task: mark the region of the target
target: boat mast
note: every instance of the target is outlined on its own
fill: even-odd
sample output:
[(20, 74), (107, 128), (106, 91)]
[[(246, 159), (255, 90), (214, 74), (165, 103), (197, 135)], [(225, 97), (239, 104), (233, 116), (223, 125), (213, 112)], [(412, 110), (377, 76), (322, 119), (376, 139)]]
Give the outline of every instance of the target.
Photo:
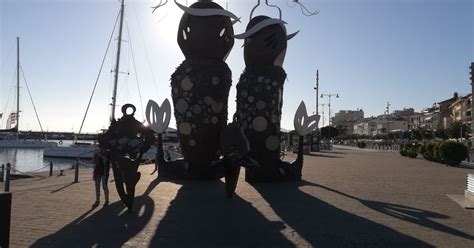
[(117, 51), (115, 68), (114, 75), (114, 84), (112, 100), (111, 107), (111, 112), (110, 121), (111, 121), (115, 120), (115, 116), (116, 98), (117, 92), (118, 76), (119, 72), (120, 54), (121, 50), (122, 32), (123, 23), (124, 9), (124, 0), (122, 0), (121, 3), (120, 18), (119, 29), (118, 40)]
[(19, 100), (20, 90), (20, 54), (19, 41), (19, 37), (17, 37), (17, 101), (16, 120), (16, 134), (18, 140), (19, 136), (19, 121), (20, 109), (19, 105), (20, 99)]

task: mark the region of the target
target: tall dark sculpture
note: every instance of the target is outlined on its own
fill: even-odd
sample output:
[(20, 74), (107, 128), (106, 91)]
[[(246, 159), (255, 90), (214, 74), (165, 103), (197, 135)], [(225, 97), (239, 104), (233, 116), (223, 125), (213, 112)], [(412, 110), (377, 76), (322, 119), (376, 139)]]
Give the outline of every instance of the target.
[[(179, 25), (177, 38), (179, 46), (186, 58), (171, 76), (172, 97), (176, 122), (184, 161), (180, 163), (185, 165), (183, 172), (187, 178), (213, 179), (223, 176), (224, 171), (217, 170), (211, 164), (220, 158), (220, 135), (227, 123), (227, 107), (228, 96), (231, 84), (231, 72), (225, 61), (234, 44), (232, 23), (231, 18), (236, 19), (238, 18), (217, 4), (210, 1), (200, 1), (193, 4), (188, 8), (175, 2), (184, 12)], [(179, 174), (179, 169), (168, 166), (162, 166), (162, 175)], [(171, 169), (175, 173), (168, 173)], [(178, 163), (173, 163), (174, 167)], [(160, 174), (160, 166), (158, 168)]]
[[(116, 188), (120, 198), (130, 211), (132, 210), (136, 185), (140, 178), (140, 174), (137, 170), (143, 154), (148, 150), (155, 140), (153, 133), (150, 128), (146, 127), (135, 119), (134, 116), (136, 109), (132, 104), (125, 104), (121, 109), (123, 116), (116, 121), (114, 119), (106, 132), (99, 136), (99, 146), (108, 149), (110, 153)], [(126, 113), (129, 107), (133, 111), (129, 114)]]
[(250, 143), (250, 156), (258, 162), (259, 167), (248, 168), (246, 172), (246, 180), (250, 182), (267, 181), (296, 180), (300, 179), (303, 162), (302, 152), (292, 164), (280, 160), (280, 123), (283, 100), (283, 86), (287, 75), (282, 67), (287, 47), (287, 40), (291, 38), (296, 34), (288, 36), (283, 21), (265, 16), (257, 16), (250, 20), (245, 33), (234, 36), (245, 40), (244, 47), (244, 56), (246, 67), (237, 84), (237, 109), (235, 117)]

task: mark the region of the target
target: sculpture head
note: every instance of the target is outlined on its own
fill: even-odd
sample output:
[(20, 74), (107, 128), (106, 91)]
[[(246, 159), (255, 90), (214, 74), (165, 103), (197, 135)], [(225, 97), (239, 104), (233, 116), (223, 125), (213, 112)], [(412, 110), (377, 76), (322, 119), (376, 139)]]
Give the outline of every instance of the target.
[(286, 52), (287, 44), (287, 40), (292, 38), (296, 33), (288, 36), (284, 24), (286, 24), (284, 21), (266, 16), (257, 16), (252, 18), (247, 26), (245, 33), (234, 36), (240, 39), (245, 39), (244, 44), (244, 59), (247, 66), (258, 65), (273, 65), (282, 66)]
[(198, 58), (208, 58), (212, 59), (225, 60), (233, 47), (234, 42), (233, 21), (230, 19), (239, 20), (236, 16), (230, 12), (225, 10), (219, 5), (211, 1), (200, 1), (193, 4), (189, 7), (183, 6), (175, 1), (176, 4), (185, 12), (181, 19), (178, 30), (177, 38), (180, 48), (187, 59)]

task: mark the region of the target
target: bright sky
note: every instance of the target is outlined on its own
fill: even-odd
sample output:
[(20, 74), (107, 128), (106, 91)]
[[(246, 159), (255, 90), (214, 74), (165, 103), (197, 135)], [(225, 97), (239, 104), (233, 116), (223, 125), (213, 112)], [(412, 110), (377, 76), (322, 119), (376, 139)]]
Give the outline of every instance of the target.
[[(366, 116), (382, 114), (388, 100), (392, 110), (411, 107), (419, 111), (435, 102), (450, 98), (455, 91), (463, 95), (470, 92), (468, 65), (474, 60), (474, 0), (299, 0), (310, 9), (320, 9), (320, 14), (310, 17), (303, 16), (291, 0), (273, 0), (269, 2), (280, 6), (289, 32), (301, 30), (289, 43), (284, 66), (289, 78), (285, 84), (282, 127), (292, 129), (293, 116), (301, 100), (305, 101), (309, 112), (315, 111), (315, 69), (320, 71), (320, 94), (338, 93), (340, 98), (331, 98), (331, 115), (340, 110), (363, 108)], [(0, 0), (0, 113), (14, 110), (16, 54), (16, 36), (20, 37), (21, 63), (44, 129), (51, 131), (78, 131), (120, 6), (118, 0)], [(125, 13), (128, 29), (125, 25), (121, 71), (131, 74), (120, 74), (118, 104), (133, 103), (138, 107), (137, 119), (143, 120), (136, 77), (138, 77), (143, 107), (150, 98), (160, 103), (170, 96), (169, 77), (184, 58), (176, 42), (177, 28), (182, 12), (172, 1), (152, 14), (150, 7), (157, 4), (159, 0), (127, 0)], [(113, 77), (110, 71), (114, 66), (116, 41), (111, 46), (83, 131), (95, 132), (108, 126)], [(229, 100), (229, 118), (233, 115), (235, 108), (235, 85), (244, 67), (242, 41), (237, 39), (227, 62), (233, 73), (233, 84)], [(242, 22), (234, 25), (235, 33), (244, 32), (254, 0), (214, 0), (224, 7), (228, 1), (228, 9), (242, 18)], [(22, 80), (20, 130), (40, 130), (23, 81)], [(264, 0), (255, 13), (277, 17), (277, 11), (264, 5)], [(319, 103), (327, 103), (329, 98), (319, 98)], [(137, 73), (135, 73), (131, 50), (135, 59)], [(328, 110), (325, 106), (326, 124), (328, 119)], [(169, 127), (175, 127), (174, 119)], [(5, 126), (4, 116), (1, 128)], [(121, 116), (118, 108), (116, 115)]]

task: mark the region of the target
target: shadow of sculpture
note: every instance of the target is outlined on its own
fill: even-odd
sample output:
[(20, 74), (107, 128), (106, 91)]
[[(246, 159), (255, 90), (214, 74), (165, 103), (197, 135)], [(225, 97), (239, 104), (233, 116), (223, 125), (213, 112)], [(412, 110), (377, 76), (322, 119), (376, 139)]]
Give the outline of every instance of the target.
[(92, 210), (92, 209), (80, 216), (57, 232), (41, 238), (34, 243), (31, 247), (119, 247), (123, 245), (132, 238), (144, 228), (151, 218), (153, 214), (155, 205), (153, 200), (147, 196), (140, 196), (135, 199), (135, 209), (144, 211), (135, 211), (131, 213), (127, 212), (122, 202), (116, 202), (86, 217)]
[(280, 233), (285, 227), (281, 221), (270, 221), (248, 202), (236, 195), (231, 199), (227, 199), (222, 195), (223, 183), (219, 181), (187, 181), (176, 181), (183, 184), (176, 196), (170, 205), (165, 215), (158, 226), (149, 246), (154, 247), (274, 247), (296, 247)]
[(307, 156), (316, 157), (331, 158), (340, 158), (342, 157), (338, 156), (322, 153), (310, 153), (312, 154), (307, 154)]
[(447, 219), (450, 217), (445, 215), (438, 213), (426, 210), (395, 204), (361, 199), (325, 186), (313, 183), (307, 182), (302, 182), (306, 185), (318, 187), (335, 193), (358, 201), (367, 207), (371, 209), (389, 216), (395, 218), (405, 221), (437, 231), (464, 238), (474, 240), (474, 236), (463, 232), (445, 225), (438, 223), (432, 219)]
[(364, 218), (338, 208), (300, 190), (299, 187), (304, 186), (305, 183), (291, 182), (276, 184), (252, 184), (255, 188), (268, 203), (275, 212), (284, 222), (298, 233), (303, 238), (312, 245), (316, 247), (434, 247), (429, 244), (385, 226)]

